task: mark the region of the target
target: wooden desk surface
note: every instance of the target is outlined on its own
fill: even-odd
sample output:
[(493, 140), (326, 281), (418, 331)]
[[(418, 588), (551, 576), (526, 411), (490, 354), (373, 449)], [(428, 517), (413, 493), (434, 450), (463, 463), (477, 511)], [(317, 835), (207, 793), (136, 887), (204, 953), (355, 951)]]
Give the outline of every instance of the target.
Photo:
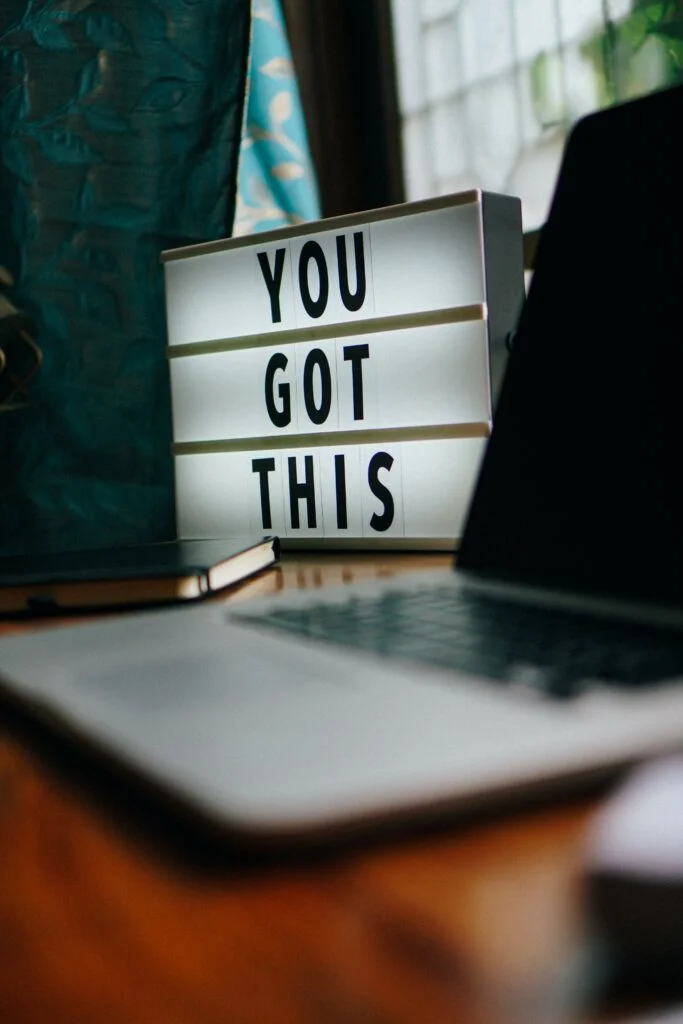
[[(228, 865), (207, 870), (170, 856), (166, 845), (139, 835), (124, 815), (113, 813), (29, 743), (0, 732), (0, 1020), (6, 1024), (58, 1022), (104, 1024), (408, 1024), (550, 1023), (559, 1019), (551, 1009), (559, 974), (569, 962), (579, 934), (578, 851), (596, 800), (563, 804), (449, 828), (446, 832), (355, 849), (308, 864), (294, 863), (251, 870)], [(242, 586), (228, 600), (288, 587), (323, 586), (333, 582), (450, 564), (446, 556), (288, 556), (281, 566)]]

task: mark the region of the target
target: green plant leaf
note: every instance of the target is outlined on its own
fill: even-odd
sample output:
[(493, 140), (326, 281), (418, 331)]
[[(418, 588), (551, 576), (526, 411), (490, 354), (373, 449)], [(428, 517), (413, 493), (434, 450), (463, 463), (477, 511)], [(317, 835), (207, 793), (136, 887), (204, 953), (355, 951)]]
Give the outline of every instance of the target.
[(652, 26), (652, 20), (646, 9), (639, 11), (635, 11), (629, 16), (619, 25), (618, 30), (620, 38), (628, 48), (635, 52), (644, 44), (648, 37)]
[(645, 11), (651, 19), (660, 19), (664, 17), (670, 4), (665, 1), (659, 0), (656, 3), (652, 0), (634, 0), (633, 7), (634, 12)]
[(683, 41), (683, 21), (671, 21), (651, 26), (648, 30), (649, 34), (674, 41)]

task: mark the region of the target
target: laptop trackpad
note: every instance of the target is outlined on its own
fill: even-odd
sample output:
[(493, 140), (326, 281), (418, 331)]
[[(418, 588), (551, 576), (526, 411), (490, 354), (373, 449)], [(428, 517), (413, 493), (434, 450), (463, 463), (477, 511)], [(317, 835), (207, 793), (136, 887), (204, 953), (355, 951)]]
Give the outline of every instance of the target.
[(399, 667), (357, 655), (228, 624), (223, 609), (216, 608), (141, 616), (5, 640), (0, 657), (0, 671), (15, 692), (49, 709), (114, 756), (228, 826), (253, 832), (295, 832), (467, 797), (533, 774), (570, 741), (571, 722), (554, 707), (504, 700), (495, 689), (470, 678), (464, 682), (423, 667)]

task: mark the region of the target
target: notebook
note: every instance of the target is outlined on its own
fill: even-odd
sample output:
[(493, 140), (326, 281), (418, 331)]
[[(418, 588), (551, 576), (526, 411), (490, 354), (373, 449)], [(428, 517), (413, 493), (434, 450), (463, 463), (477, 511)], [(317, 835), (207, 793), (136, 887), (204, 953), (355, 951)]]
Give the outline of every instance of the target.
[(242, 580), (273, 564), (279, 555), (276, 538), (250, 539), (233, 538), (217, 540), (183, 540), (121, 548), (0, 558), (0, 614), (27, 612), (47, 614), (67, 610), (107, 608), (194, 600), (205, 597)]
[(266, 599), (231, 611), (218, 606), (162, 612), (4, 640), (0, 646), (0, 688), (7, 697), (56, 722), (242, 843), (280, 845), (316, 842), (404, 821), (413, 823), (606, 775), (655, 752), (683, 745), (683, 508), (678, 476), (682, 434), (678, 397), (683, 359), (683, 198), (674, 126), (683, 122), (683, 90), (672, 90), (605, 111), (582, 120), (569, 139), (527, 302), (521, 317), (455, 571)]

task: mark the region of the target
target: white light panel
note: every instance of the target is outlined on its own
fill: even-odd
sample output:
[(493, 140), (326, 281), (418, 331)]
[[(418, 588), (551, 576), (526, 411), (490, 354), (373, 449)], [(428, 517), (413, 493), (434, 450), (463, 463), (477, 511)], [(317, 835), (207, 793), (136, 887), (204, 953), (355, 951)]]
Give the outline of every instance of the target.
[(179, 533), (184, 537), (274, 533), (295, 545), (453, 546), (457, 541), (492, 417), (491, 352), (501, 352), (523, 296), (520, 211), (518, 201), (472, 192), (423, 203), (164, 254), (176, 465), (176, 498)]

